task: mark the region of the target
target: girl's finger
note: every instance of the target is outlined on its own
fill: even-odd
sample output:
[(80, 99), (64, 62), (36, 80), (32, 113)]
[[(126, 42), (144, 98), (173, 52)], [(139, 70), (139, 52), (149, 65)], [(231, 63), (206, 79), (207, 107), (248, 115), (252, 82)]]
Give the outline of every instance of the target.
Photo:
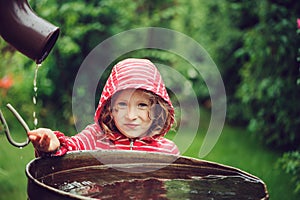
[(45, 142), (47, 138), (47, 136), (48, 135), (44, 134), (43, 135), (42, 134), (39, 142), (40, 150), (44, 151), (45, 150), (46, 142)]

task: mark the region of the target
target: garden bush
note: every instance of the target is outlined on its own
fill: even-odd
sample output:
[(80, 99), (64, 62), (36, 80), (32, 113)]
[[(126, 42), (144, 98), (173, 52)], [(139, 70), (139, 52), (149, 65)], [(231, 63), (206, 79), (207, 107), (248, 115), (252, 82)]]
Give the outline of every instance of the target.
[(300, 193), (300, 152), (298, 151), (294, 151), (292, 152), (288, 152), (283, 155), (282, 158), (279, 159), (277, 165), (281, 168), (288, 174), (292, 175), (292, 180), (295, 184), (295, 191), (296, 193)]
[[(300, 3), (292, 1), (253, 1), (246, 3), (242, 1), (231, 1), (229, 8), (232, 17), (238, 20), (232, 20), (236, 27), (244, 32), (240, 40), (240, 47), (234, 50), (233, 54), (240, 66), (238, 70), (238, 86), (229, 100), (229, 107), (228, 116), (231, 122), (236, 122), (243, 119), (251, 131), (266, 144), (274, 148), (286, 150), (291, 150), (299, 148), (300, 144), (300, 136), (298, 132), (300, 129), (300, 118), (298, 114), (300, 107), (298, 100), (300, 97), (300, 88), (296, 81), (299, 77), (299, 69), (296, 58), (299, 45), (299, 38), (296, 33), (296, 27), (297, 12), (300, 7)], [(244, 10), (248, 11), (246, 16), (250, 15), (253, 20), (250, 24), (246, 26), (248, 18), (243, 17)], [(250, 7), (258, 9), (246, 9)]]

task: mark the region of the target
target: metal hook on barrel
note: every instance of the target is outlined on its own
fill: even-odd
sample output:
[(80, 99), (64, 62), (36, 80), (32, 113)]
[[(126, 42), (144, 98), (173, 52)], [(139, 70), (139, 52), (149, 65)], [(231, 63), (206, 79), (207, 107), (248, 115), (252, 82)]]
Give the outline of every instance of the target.
[[(4, 127), (4, 131), (8, 140), (13, 146), (18, 147), (23, 147), (27, 146), (30, 142), (29, 138), (27, 137), (26, 141), (21, 143), (14, 141), (14, 140), (11, 135), (6, 121), (3, 114), (0, 109), (0, 120)], [(7, 103), (7, 107), (13, 114), (18, 120), (19, 121), (26, 132), (26, 135), (28, 131), (30, 131), (29, 127), (28, 126), (21, 116), (19, 114), (13, 107), (12, 105), (8, 104)]]

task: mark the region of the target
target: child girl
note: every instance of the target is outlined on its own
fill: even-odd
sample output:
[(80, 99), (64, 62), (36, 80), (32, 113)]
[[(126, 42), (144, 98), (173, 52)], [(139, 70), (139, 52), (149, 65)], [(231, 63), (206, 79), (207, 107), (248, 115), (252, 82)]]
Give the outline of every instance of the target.
[(54, 131), (45, 128), (41, 128), (34, 130), (28, 132), (29, 138), (35, 148), (36, 156), (54, 155), (59, 156), (64, 155), (67, 151), (108, 149), (133, 150), (159, 152), (178, 155), (179, 151), (176, 145), (171, 141), (163, 137), (170, 129), (174, 121), (174, 110), (161, 76), (154, 64), (146, 59), (140, 59), (130, 58), (119, 62), (114, 66), (105, 86), (104, 86), (94, 118), (94, 123), (88, 126), (81, 132), (74, 136), (69, 137), (58, 131)]

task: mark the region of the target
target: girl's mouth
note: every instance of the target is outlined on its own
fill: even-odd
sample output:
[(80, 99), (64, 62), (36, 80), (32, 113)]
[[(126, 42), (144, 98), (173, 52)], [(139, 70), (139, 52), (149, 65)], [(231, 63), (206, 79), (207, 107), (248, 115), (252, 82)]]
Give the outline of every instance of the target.
[(135, 124), (125, 124), (125, 126), (131, 129), (134, 129), (139, 125)]

